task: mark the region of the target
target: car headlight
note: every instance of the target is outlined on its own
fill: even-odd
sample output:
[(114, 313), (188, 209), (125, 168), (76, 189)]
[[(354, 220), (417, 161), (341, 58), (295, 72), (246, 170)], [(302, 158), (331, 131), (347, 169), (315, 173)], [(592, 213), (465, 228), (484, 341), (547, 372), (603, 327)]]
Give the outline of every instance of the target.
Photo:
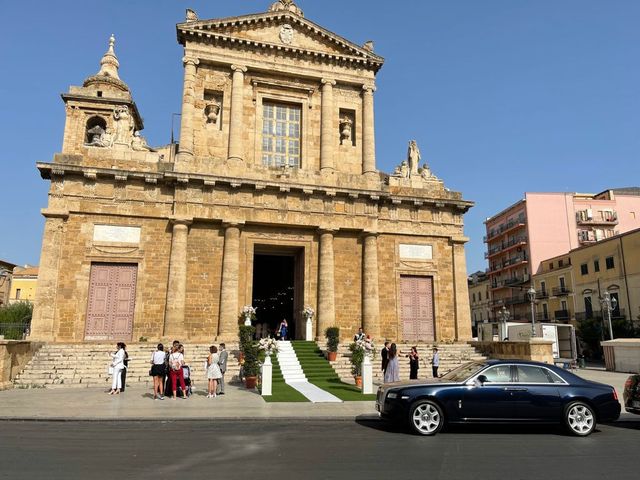
[(398, 393), (396, 392), (390, 392), (387, 394), (387, 398), (390, 399), (394, 399), (398, 398)]

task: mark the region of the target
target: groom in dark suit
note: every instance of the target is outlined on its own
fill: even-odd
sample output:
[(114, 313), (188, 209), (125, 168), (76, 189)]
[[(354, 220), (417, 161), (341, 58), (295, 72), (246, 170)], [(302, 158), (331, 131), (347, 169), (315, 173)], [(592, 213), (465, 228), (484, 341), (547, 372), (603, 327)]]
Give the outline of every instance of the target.
[(383, 373), (386, 372), (387, 365), (389, 360), (388, 361), (389, 342), (385, 340), (384, 345), (384, 346), (381, 351), (381, 365)]
[(224, 343), (220, 343), (220, 349), (218, 365), (219, 365), (222, 375), (218, 382), (217, 395), (224, 395), (225, 393), (224, 391), (225, 387), (224, 378), (227, 367), (228, 353), (226, 350), (226, 347)]

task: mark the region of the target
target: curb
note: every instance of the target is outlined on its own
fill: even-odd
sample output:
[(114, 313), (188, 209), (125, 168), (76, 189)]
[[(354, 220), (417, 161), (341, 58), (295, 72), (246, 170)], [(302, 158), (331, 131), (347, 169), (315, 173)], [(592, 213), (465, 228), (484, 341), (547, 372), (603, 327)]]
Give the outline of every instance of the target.
[(162, 423), (185, 422), (222, 421), (229, 422), (229, 421), (246, 423), (282, 421), (285, 422), (301, 422), (328, 421), (335, 422), (339, 421), (344, 422), (351, 422), (363, 420), (367, 421), (380, 420), (378, 414), (363, 414), (355, 416), (332, 416), (302, 417), (298, 416), (278, 417), (249, 417), (245, 416), (239, 417), (228, 416), (214, 417), (191, 417), (187, 418), (181, 417), (164, 418), (136, 417), (120, 417), (116, 418), (110, 417), (106, 418), (102, 417), (42, 417), (0, 416), (0, 422), (54, 422), (58, 423), (65, 422), (103, 422), (107, 423), (118, 422)]

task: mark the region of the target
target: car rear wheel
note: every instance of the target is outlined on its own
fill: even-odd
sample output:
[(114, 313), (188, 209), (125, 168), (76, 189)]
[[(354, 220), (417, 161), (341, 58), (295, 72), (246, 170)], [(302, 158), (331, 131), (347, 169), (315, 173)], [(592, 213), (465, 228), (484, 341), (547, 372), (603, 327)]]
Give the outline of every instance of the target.
[(582, 402), (574, 402), (569, 404), (565, 411), (565, 416), (564, 420), (567, 427), (573, 435), (582, 436), (586, 436), (592, 433), (596, 426), (596, 418), (592, 407)]
[(444, 416), (440, 407), (435, 402), (428, 400), (422, 400), (413, 404), (410, 410), (410, 415), (409, 422), (412, 429), (417, 434), (429, 436), (434, 435), (440, 431), (444, 424)]

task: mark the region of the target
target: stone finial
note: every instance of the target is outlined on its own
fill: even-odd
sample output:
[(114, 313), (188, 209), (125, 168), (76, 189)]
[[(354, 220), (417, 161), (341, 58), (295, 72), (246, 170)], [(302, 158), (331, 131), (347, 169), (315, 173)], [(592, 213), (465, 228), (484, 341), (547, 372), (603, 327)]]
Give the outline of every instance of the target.
[(107, 52), (103, 56), (100, 63), (101, 67), (97, 75), (110, 77), (119, 80), (118, 67), (119, 69), (119, 63), (114, 50), (115, 36), (112, 34), (109, 39), (109, 47)]
[(277, 2), (273, 3), (269, 9), (270, 12), (287, 11), (293, 13), (302, 17), (304, 16), (303, 11), (295, 4), (293, 0), (278, 0)]
[(373, 52), (374, 50), (374, 42), (370, 40), (364, 43), (363, 48), (368, 51)]
[(197, 14), (194, 10), (187, 8), (186, 11), (186, 21), (189, 22), (194, 22), (199, 20)]

